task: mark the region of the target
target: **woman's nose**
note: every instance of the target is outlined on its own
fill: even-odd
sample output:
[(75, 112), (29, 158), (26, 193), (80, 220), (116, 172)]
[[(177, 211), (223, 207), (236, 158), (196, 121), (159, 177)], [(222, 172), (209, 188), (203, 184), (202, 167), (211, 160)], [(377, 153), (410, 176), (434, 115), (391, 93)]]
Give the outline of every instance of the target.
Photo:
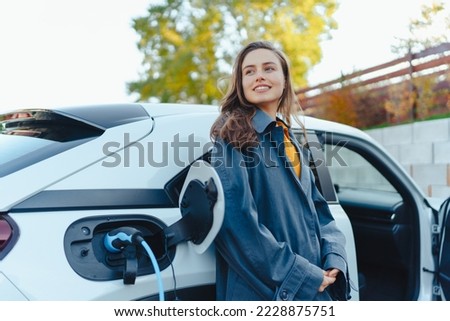
[(262, 72), (257, 72), (256, 75), (256, 81), (266, 80), (265, 79), (265, 78)]

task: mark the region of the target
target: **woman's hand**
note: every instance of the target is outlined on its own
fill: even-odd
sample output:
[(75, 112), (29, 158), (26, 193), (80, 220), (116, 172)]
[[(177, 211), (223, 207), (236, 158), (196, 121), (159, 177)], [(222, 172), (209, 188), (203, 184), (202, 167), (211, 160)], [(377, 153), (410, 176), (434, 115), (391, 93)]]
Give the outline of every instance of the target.
[(336, 269), (330, 269), (332, 270), (323, 271), (324, 277), (321, 285), (319, 288), (319, 292), (323, 292), (327, 287), (335, 282), (338, 274), (339, 274), (340, 270)]

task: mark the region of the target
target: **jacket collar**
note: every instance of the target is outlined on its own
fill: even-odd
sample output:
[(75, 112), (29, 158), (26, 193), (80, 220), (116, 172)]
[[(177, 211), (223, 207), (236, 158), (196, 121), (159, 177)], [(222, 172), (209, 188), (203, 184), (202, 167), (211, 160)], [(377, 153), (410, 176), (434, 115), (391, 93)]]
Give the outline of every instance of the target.
[(279, 121), (283, 122), (286, 127), (289, 128), (285, 121), (278, 117), (274, 120), (265, 112), (258, 108), (256, 109), (256, 113), (254, 116), (252, 120), (252, 124), (255, 130), (260, 134), (262, 133), (271, 125), (275, 126), (277, 121)]
[(276, 121), (270, 117), (267, 113), (258, 108), (257, 108), (254, 116), (252, 120), (252, 123), (255, 130), (260, 134), (264, 132), (269, 126), (269, 125), (277, 123), (276, 122)]

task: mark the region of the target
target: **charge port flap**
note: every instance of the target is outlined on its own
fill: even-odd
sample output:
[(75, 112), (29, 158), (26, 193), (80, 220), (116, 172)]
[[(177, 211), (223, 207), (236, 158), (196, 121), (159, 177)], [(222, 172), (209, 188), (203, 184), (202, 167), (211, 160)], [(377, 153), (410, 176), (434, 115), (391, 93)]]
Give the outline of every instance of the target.
[(180, 220), (165, 230), (169, 238), (172, 237), (176, 244), (185, 239), (192, 248), (199, 254), (204, 253), (213, 242), (221, 227), (224, 217), (224, 212), (225, 206), (223, 189), (220, 178), (214, 168), (207, 161), (198, 160), (192, 164), (190, 168), (180, 194), (180, 199), (179, 203), (182, 216)]

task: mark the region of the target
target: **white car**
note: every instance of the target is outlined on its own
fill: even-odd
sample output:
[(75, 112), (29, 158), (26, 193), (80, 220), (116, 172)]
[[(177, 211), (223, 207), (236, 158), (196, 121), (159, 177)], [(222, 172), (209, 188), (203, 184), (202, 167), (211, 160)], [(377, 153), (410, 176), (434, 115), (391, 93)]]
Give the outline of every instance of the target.
[[(180, 104), (124, 104), (10, 111), (0, 116), (0, 300), (207, 300), (215, 300), (215, 255), (213, 242), (223, 216), (223, 202), (220, 183), (207, 163), (211, 146), (209, 131), (212, 123), (218, 115), (218, 107)], [(320, 190), (328, 202), (336, 220), (346, 237), (353, 300), (439, 300), (449, 296), (449, 252), (440, 246), (450, 243), (443, 227), (449, 224), (446, 219), (437, 216), (438, 202), (434, 207), (399, 164), (375, 141), (360, 130), (336, 123), (303, 116), (312, 157), (311, 163)], [(301, 131), (297, 128), (296, 133), (303, 142)]]

